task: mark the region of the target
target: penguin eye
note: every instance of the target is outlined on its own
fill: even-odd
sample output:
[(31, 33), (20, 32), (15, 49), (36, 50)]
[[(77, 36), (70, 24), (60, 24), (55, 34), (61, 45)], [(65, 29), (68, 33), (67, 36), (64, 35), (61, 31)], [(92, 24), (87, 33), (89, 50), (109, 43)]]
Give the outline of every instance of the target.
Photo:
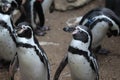
[(22, 29), (26, 30), (28, 28), (24, 25), (22, 25)]
[(76, 30), (80, 30), (80, 27), (78, 26), (77, 25)]

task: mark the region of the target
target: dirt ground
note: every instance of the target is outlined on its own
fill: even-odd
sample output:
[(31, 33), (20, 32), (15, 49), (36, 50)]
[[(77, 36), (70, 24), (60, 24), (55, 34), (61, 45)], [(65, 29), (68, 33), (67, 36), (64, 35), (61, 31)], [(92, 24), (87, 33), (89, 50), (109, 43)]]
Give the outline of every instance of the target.
[[(46, 25), (49, 25), (51, 29), (51, 30), (47, 32), (47, 34), (43, 37), (36, 37), (40, 40), (39, 41), (47, 54), (50, 62), (51, 68), (51, 80), (53, 80), (52, 79), (57, 68), (60, 62), (64, 56), (67, 52), (67, 49), (71, 40), (71, 34), (67, 33), (62, 30), (66, 25), (65, 21), (66, 22), (69, 18), (71, 18), (84, 15), (85, 13), (93, 8), (100, 6), (103, 6), (103, 2), (102, 2), (99, 0), (98, 0), (90, 3), (86, 6), (82, 8), (75, 10), (70, 11), (62, 12), (55, 11), (55, 12), (51, 14), (47, 14), (46, 17)], [(100, 80), (120, 80), (120, 47), (120, 42), (119, 44), (120, 37), (116, 37), (108, 38), (106, 37), (103, 42), (103, 47), (109, 50), (110, 50), (111, 53), (108, 55), (107, 56), (103, 55), (97, 55), (99, 66), (99, 70)], [(68, 67), (66, 67), (63, 71), (61, 75), (59, 80), (71, 80), (71, 79)], [(9, 79), (6, 79), (8, 74), (7, 75), (6, 70), (2, 69), (0, 71), (0, 80), (7, 80)], [(48, 44), (44, 43), (47, 42), (48, 42)]]

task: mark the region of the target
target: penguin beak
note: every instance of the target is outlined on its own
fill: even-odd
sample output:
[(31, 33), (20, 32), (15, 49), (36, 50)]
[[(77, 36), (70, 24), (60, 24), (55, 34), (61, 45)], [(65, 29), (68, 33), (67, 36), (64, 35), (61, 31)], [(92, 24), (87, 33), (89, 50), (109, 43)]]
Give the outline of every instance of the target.
[(15, 26), (15, 32), (18, 34), (20, 34), (24, 31), (21, 27), (17, 26), (16, 28)]
[(74, 31), (76, 28), (74, 27), (65, 27), (64, 26), (63, 31), (67, 32), (71, 32), (70, 33)]

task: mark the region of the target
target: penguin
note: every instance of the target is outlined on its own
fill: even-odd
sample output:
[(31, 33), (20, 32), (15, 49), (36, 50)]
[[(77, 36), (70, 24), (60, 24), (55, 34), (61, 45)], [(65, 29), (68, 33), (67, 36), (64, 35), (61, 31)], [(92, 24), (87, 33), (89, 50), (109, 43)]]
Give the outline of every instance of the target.
[[(16, 64), (19, 65), (19, 69), (22, 79), (23, 80), (50, 80), (50, 67), (47, 56), (45, 52), (39, 44), (33, 32), (33, 30), (30, 24), (26, 22), (22, 22), (18, 24), (15, 28), (15, 29), (13, 33), (14, 34), (17, 45), (17, 55), (18, 59)], [(13, 62), (14, 64), (14, 60), (10, 65), (10, 66), (14, 65)], [(14, 76), (12, 76), (10, 77), (14, 80)]]
[[(3, 66), (1, 65), (4, 65), (4, 67), (8, 67), (11, 60), (13, 59), (16, 52), (16, 44), (15, 39), (12, 33), (14, 26), (12, 20), (12, 16), (11, 15), (14, 9), (15, 7), (16, 9), (16, 7), (12, 5), (8, 5), (10, 4), (4, 0), (3, 1), (5, 2), (1, 2), (0, 9), (0, 47), (1, 45), (0, 50), (0, 64), (2, 68)], [(12, 4), (14, 4), (13, 2)]]
[(54, 78), (53, 80), (58, 80), (60, 74), (63, 69), (63, 67), (65, 67), (68, 63), (68, 67), (69, 67), (72, 79), (73, 80), (99, 80), (98, 68), (98, 64), (94, 55), (91, 50), (92, 35), (90, 29), (85, 26), (81, 25), (77, 25), (75, 29), (72, 30), (72, 34), (73, 38), (68, 48), (68, 53), (61, 62), (55, 73)]
[[(45, 13), (47, 13), (49, 11), (51, 14), (54, 10), (54, 0), (25, 0), (23, 3), (23, 0), (19, 10), (21, 14), (20, 17), (15, 20), (15, 24), (17, 25), (19, 23), (23, 21), (27, 21), (27, 22), (31, 23), (31, 26), (32, 24), (34, 31), (35, 29), (34, 33), (35, 31), (36, 35), (41, 36), (43, 36), (47, 33), (45, 32), (51, 29), (47, 26), (44, 26), (45, 22)], [(14, 15), (17, 14), (19, 13), (14, 13)]]
[[(78, 24), (79, 25), (83, 25), (88, 27), (91, 31), (93, 36), (92, 47), (93, 51), (96, 53), (102, 54), (106, 54), (107, 55), (109, 53), (111, 53), (107, 50), (102, 48), (101, 45), (102, 41), (105, 37), (107, 35), (108, 37), (115, 36), (119, 36), (120, 34), (120, 20), (116, 14), (111, 10), (107, 8), (96, 8), (94, 9), (93, 9), (89, 11), (82, 17), (81, 16), (81, 20), (80, 18), (78, 22), (77, 20)], [(75, 27), (76, 26), (72, 27), (74, 26), (71, 27), (66, 27), (65, 26), (64, 31), (69, 32), (70, 32), (70, 28), (72, 28), (71, 29)]]

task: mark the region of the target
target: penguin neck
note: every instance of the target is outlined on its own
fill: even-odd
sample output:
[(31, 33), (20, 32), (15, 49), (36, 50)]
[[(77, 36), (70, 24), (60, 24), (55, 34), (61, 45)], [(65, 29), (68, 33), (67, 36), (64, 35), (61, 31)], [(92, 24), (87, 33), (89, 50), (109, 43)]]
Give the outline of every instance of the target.
[(89, 41), (86, 43), (80, 42), (82, 41), (74, 40), (74, 38), (71, 42), (71, 43), (68, 49), (68, 52), (72, 54), (76, 54), (82, 56), (84, 56), (87, 60), (89, 63), (90, 59), (91, 58), (92, 58), (90, 50), (91, 46), (91, 42)]
[(10, 28), (12, 32), (13, 30), (12, 24), (13, 24), (11, 20), (11, 15), (4, 14), (0, 13), (0, 20), (2, 20), (7, 23), (7, 24)]
[(35, 43), (33, 39), (33, 36), (29, 39), (22, 37), (17, 37), (16, 40), (17, 44), (18, 42), (18, 47), (19, 45), (20, 44), (26, 44), (35, 45)]
[(32, 47), (36, 48), (40, 53), (41, 51), (39, 48), (38, 44), (36, 44), (35, 39), (35, 38), (33, 35), (30, 39), (18, 37), (16, 37), (17, 47), (26, 47), (24, 48)]
[(85, 43), (83, 43), (83, 42), (78, 40), (72, 39), (71, 44), (70, 42), (70, 46), (76, 49), (83, 50), (84, 51), (88, 51), (90, 46), (88, 45), (90, 45), (90, 41), (89, 41)]

